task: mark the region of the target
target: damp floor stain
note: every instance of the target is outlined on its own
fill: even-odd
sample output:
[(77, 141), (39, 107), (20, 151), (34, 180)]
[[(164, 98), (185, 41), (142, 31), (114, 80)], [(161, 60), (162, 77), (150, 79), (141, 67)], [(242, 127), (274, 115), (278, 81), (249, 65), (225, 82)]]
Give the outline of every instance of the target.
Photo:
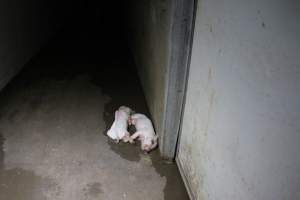
[(84, 191), (87, 197), (97, 198), (98, 197), (103, 193), (101, 186), (101, 183), (97, 182), (93, 183), (91, 183), (87, 184), (87, 188), (84, 189)]
[(40, 200), (44, 200), (48, 199), (46, 194), (53, 191), (55, 183), (52, 183), (50, 179), (40, 177), (36, 175), (31, 171), (15, 168), (13, 169), (6, 170), (2, 169), (0, 171), (0, 199), (7, 200), (35, 200), (33, 199)]

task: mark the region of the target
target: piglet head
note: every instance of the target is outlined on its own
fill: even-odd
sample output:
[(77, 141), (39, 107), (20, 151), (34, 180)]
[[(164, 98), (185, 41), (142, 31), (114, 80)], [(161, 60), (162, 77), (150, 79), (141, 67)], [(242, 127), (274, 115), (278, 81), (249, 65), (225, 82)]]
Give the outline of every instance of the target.
[(145, 144), (146, 145), (142, 145), (142, 151), (144, 151), (144, 153), (149, 153), (152, 149), (151, 150), (151, 145)]

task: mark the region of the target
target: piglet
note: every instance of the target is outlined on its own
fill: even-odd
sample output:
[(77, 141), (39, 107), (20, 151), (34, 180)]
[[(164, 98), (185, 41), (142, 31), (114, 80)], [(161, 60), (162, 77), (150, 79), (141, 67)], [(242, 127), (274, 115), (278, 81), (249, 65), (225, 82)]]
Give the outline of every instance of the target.
[(113, 123), (111, 127), (107, 132), (107, 135), (112, 139), (119, 143), (119, 140), (123, 140), (124, 142), (128, 142), (130, 139), (130, 135), (128, 131), (127, 130), (128, 126), (128, 122), (130, 115), (132, 111), (129, 107), (124, 106), (120, 106), (118, 110), (115, 111), (115, 118)]
[(129, 125), (134, 125), (136, 129), (136, 132), (132, 135), (130, 137), (129, 142), (133, 143), (133, 142), (137, 137), (141, 142), (141, 149), (146, 153), (148, 153), (155, 148), (158, 144), (158, 137), (155, 133), (151, 120), (143, 114), (142, 114), (137, 113), (130, 116), (128, 122)]

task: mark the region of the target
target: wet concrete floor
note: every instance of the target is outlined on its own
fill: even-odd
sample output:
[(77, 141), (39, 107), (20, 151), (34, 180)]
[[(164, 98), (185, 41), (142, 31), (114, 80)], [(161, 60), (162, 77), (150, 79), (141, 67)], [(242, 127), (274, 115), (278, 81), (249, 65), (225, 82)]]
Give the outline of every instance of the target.
[(118, 41), (112, 42), (95, 40), (96, 36), (84, 34), (72, 36), (63, 32), (49, 43), (40, 53), (29, 62), (19, 75), (14, 78), (0, 94), (0, 200), (45, 200), (49, 199), (62, 200), (118, 200), (122, 199), (137, 200), (184, 200), (188, 197), (176, 165), (167, 163), (161, 159), (157, 150), (148, 155), (142, 153), (138, 145), (122, 144), (116, 144), (110, 140), (103, 134), (112, 123), (114, 110), (121, 105), (126, 105), (137, 111), (149, 115), (141, 87), (136, 74), (132, 60), (127, 49), (122, 47)]

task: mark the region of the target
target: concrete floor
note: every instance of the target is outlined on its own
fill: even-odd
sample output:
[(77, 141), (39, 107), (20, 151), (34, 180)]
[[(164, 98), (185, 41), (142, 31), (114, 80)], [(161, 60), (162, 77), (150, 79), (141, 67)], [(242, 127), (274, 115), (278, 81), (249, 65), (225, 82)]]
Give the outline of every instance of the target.
[(160, 158), (157, 150), (148, 155), (142, 153), (138, 145), (121, 144), (117, 145), (112, 142), (103, 134), (112, 121), (114, 109), (121, 105), (127, 105), (139, 112), (148, 113), (143, 94), (131, 61), (126, 49), (114, 48), (119, 44), (95, 40), (95, 35), (80, 34), (71, 38), (68, 34), (62, 33), (60, 37), (55, 38), (39, 55), (35, 57), (13, 81), (0, 93), (0, 200), (44, 200), (48, 199), (63, 200), (118, 200), (122, 199), (135, 200), (173, 200), (177, 199), (184, 200), (188, 197), (178, 171), (176, 165), (166, 163)]

